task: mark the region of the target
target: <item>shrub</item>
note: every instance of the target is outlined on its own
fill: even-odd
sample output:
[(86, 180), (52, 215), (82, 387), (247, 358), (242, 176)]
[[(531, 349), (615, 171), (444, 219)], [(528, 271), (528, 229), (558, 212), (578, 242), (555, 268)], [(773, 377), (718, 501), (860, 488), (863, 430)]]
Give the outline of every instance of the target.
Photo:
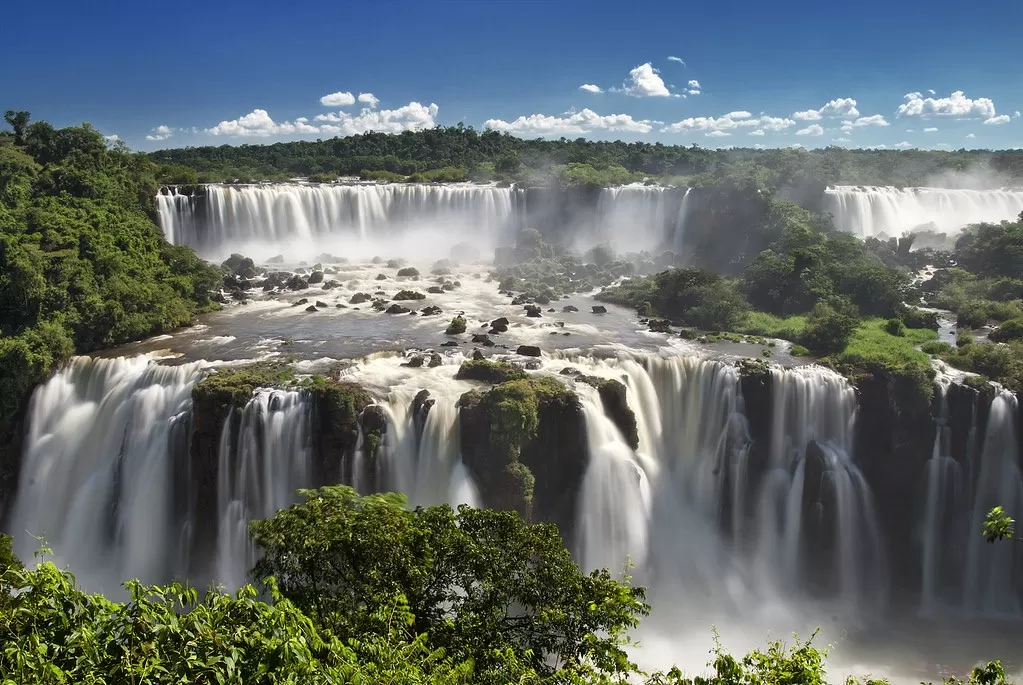
[(466, 329), (466, 320), (461, 316), (455, 316), (450, 322), (445, 332), (448, 335), (456, 335), (465, 333)]
[(887, 320), (884, 325), (884, 330), (890, 335), (898, 337), (904, 337), (906, 332), (906, 327), (901, 319), (892, 318)]
[(1015, 318), (1004, 322), (995, 330), (990, 333), (989, 337), (992, 341), (999, 342), (1005, 342), (1023, 339), (1023, 318)]
[(800, 342), (811, 351), (818, 354), (829, 354), (844, 351), (859, 323), (855, 317), (837, 311), (831, 305), (820, 303), (813, 308), (808, 318), (808, 324)]

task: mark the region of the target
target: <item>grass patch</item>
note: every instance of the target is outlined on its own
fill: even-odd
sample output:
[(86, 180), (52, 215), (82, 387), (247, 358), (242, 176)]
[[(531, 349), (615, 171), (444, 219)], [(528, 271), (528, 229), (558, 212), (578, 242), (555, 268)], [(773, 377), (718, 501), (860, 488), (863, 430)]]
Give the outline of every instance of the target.
[(241, 408), (247, 403), (257, 388), (286, 387), (296, 384), (295, 371), (289, 362), (280, 361), (258, 363), (236, 368), (225, 368), (214, 371), (193, 388), (193, 397), (197, 400), (212, 399)]
[(832, 357), (837, 364), (860, 366), (878, 364), (888, 367), (904, 367), (910, 365), (929, 365), (929, 355), (915, 347), (938, 339), (937, 332), (927, 329), (904, 329), (903, 335), (892, 335), (887, 331), (888, 324), (886, 320), (878, 318), (864, 321), (855, 331), (847, 347), (840, 353)]
[(804, 314), (785, 317), (780, 317), (765, 312), (751, 311), (747, 316), (745, 323), (738, 331), (745, 333), (794, 341), (799, 339), (805, 331), (807, 326), (807, 318)]

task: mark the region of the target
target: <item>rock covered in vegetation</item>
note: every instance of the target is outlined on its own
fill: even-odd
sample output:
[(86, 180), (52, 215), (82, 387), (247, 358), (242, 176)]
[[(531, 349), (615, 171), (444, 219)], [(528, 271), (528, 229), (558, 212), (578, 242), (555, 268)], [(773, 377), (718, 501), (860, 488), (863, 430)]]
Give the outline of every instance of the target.
[(458, 335), (466, 332), (466, 320), (461, 316), (456, 316), (451, 320), (444, 334), (451, 335)]
[(502, 360), (492, 361), (481, 359), (473, 359), (462, 363), (455, 377), (460, 380), (475, 380), (493, 384), (498, 384), (513, 380), (524, 379), (529, 376), (520, 368), (510, 362)]

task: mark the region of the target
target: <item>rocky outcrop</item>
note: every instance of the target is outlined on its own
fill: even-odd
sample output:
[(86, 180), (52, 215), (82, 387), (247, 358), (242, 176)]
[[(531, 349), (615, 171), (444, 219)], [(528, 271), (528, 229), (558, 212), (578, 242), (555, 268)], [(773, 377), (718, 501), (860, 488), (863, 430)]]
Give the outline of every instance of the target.
[(576, 394), (553, 378), (515, 380), (500, 384), (486, 392), (476, 391), (464, 394), (460, 400), (460, 432), (463, 461), (477, 486), (484, 506), (514, 510), (530, 520), (552, 522), (558, 525), (567, 543), (571, 540), (579, 491), (588, 461), (585, 426), (581, 405)]
[[(639, 441), (637, 420), (634, 412), (628, 404), (626, 386), (618, 380), (589, 376), (575, 375), (576, 382), (583, 382), (597, 389), (604, 412), (615, 424), (630, 447), (635, 451), (638, 447)], [(574, 375), (562, 369), (561, 375)]]

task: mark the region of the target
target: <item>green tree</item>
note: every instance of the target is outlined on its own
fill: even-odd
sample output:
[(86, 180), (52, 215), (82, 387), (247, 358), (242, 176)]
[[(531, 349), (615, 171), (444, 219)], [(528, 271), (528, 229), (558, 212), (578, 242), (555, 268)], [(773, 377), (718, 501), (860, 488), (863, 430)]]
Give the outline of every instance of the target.
[(457, 660), (472, 658), (485, 671), (497, 667), (498, 656), (509, 652), (541, 674), (593, 668), (602, 673), (620, 675), (635, 670), (624, 650), (627, 632), (647, 610), (643, 590), (616, 582), (605, 569), (584, 575), (572, 559), (554, 525), (524, 523), (516, 513), (460, 507), (457, 512), (446, 506), (408, 509), (400, 494), (358, 496), (352, 488), (338, 486), (303, 492), (305, 501), (253, 525), (251, 534), (263, 553), (253, 572), (257, 577), (276, 577), (283, 595), (333, 635), (346, 639), (368, 634), (386, 634), (374, 609), (398, 594), (407, 600), (412, 632)]
[(25, 131), (30, 121), (30, 112), (24, 111), (6, 110), (4, 117), (5, 121), (10, 125), (14, 133), (15, 143), (19, 145), (23, 144)]

